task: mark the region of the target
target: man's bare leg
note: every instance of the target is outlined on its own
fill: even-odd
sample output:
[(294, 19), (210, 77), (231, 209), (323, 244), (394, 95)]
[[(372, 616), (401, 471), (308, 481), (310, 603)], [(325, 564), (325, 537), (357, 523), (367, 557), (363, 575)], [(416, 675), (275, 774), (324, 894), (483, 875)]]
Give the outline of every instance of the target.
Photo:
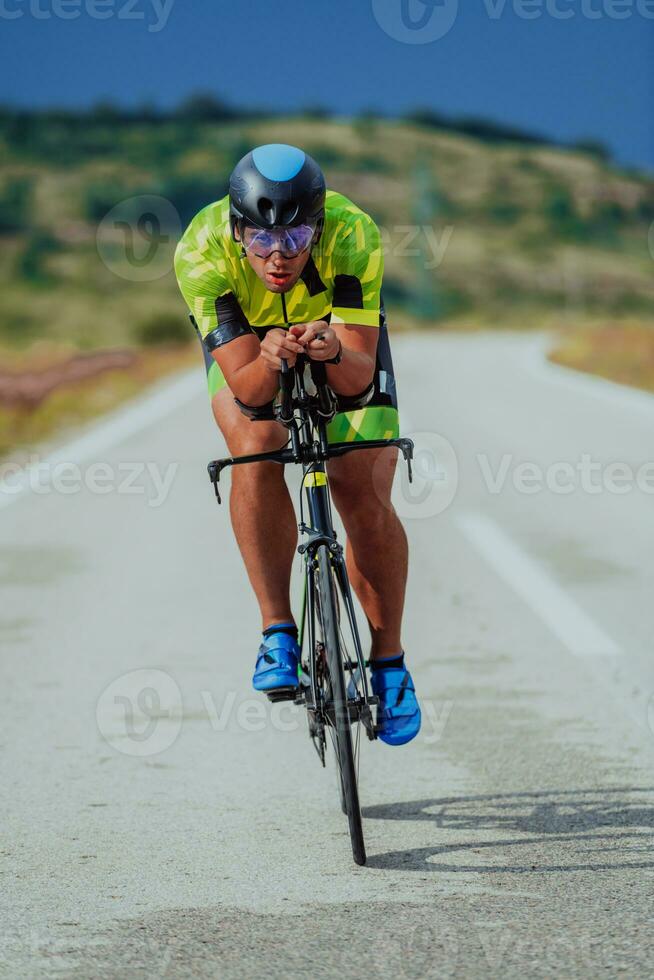
[[(284, 479), (284, 468), (279, 464), (271, 462), (231, 467), (230, 514), (235, 535), (249, 578), (261, 610), (262, 630), (273, 623), (293, 621), (289, 598), (291, 570), (297, 544), (297, 521), (289, 492)], [(287, 442), (288, 432), (281, 424), (273, 421), (253, 422), (240, 412), (229, 389), (223, 388), (214, 398), (212, 404), (214, 415), (227, 443), (229, 453), (235, 456), (278, 449)]]
[[(406, 535), (389, 499), (397, 457), (397, 449), (359, 451), (328, 462), (328, 468), (332, 497), (344, 523), (347, 535), (346, 561), (350, 580), (368, 620), (372, 639), (371, 657), (393, 656), (401, 650), (401, 626), (407, 577), (408, 551)], [(231, 468), (232, 486), (230, 508), (233, 527), (249, 578), (261, 609), (262, 629), (274, 623), (292, 620), (289, 593), (291, 571), (297, 545), (297, 521), (280, 464), (262, 463)], [(280, 448), (288, 439), (287, 431), (277, 422), (252, 422), (239, 411), (229, 390), (224, 388), (213, 399), (214, 414), (233, 456)]]
[(371, 659), (397, 655), (402, 648), (401, 628), (408, 568), (408, 545), (405, 531), (391, 503), (391, 490), (398, 452), (394, 447), (375, 450), (357, 451), (329, 461), (328, 468), (332, 497), (342, 519), (347, 535), (346, 559), (349, 578), (368, 620), (371, 634)]

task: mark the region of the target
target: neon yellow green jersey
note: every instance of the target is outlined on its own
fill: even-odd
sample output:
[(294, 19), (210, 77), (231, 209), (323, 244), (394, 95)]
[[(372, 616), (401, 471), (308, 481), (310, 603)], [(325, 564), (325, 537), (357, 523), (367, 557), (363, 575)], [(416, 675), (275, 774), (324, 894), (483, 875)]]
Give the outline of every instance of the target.
[(324, 228), (319, 242), (314, 247), (300, 279), (284, 296), (287, 315), (285, 319), (280, 295), (267, 290), (243, 255), (240, 244), (234, 241), (230, 229), (228, 196), (204, 208), (190, 223), (178, 245), (175, 257), (175, 269), (179, 286), (209, 352), (251, 329), (261, 337), (271, 327), (326, 318), (332, 321), (380, 327), (380, 295), (383, 273), (383, 257), (378, 229), (372, 218), (341, 194), (327, 190)]
[(372, 218), (341, 194), (327, 190), (324, 229), (297, 283), (283, 295), (267, 290), (231, 236), (228, 196), (206, 207), (190, 223), (178, 245), (175, 257), (175, 269), (179, 285), (202, 341), (210, 398), (226, 387), (226, 380), (211, 352), (239, 336), (253, 332), (261, 339), (271, 327), (323, 319), (378, 328), (378, 338), (373, 396), (363, 408), (350, 409), (339, 399), (340, 410), (328, 425), (329, 442), (396, 437), (400, 434), (394, 373), (381, 294), (383, 262), (379, 231)]

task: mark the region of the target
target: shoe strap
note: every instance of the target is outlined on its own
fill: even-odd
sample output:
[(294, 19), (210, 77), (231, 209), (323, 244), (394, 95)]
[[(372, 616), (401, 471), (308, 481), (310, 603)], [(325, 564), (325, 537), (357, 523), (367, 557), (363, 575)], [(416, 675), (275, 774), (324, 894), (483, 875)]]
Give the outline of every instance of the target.
[(269, 626), (264, 632), (265, 638), (267, 638), (277, 633), (285, 633), (295, 639), (297, 638), (297, 627), (284, 624)]
[(295, 652), (281, 647), (274, 647), (270, 649), (263, 643), (259, 649), (255, 670), (263, 660), (272, 668), (276, 666), (285, 667), (292, 667), (296, 665), (298, 659)]

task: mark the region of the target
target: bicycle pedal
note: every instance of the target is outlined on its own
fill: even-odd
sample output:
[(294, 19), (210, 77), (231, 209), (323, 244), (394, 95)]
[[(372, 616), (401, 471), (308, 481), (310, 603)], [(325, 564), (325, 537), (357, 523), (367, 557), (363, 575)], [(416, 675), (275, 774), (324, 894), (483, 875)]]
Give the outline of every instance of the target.
[(266, 692), (269, 700), (273, 703), (284, 701), (294, 701), (298, 694), (298, 687), (280, 687)]

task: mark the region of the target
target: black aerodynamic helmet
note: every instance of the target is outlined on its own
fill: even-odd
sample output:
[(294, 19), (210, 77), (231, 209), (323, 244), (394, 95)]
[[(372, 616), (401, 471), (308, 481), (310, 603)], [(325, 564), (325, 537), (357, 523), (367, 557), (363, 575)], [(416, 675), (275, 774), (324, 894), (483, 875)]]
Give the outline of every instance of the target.
[(306, 224), (315, 224), (318, 237), (323, 223), (326, 188), (322, 170), (313, 158), (300, 149), (286, 144), (269, 144), (255, 148), (241, 159), (232, 172), (229, 185), (230, 221), (233, 236), (236, 227), (245, 221), (260, 228), (291, 227)]

